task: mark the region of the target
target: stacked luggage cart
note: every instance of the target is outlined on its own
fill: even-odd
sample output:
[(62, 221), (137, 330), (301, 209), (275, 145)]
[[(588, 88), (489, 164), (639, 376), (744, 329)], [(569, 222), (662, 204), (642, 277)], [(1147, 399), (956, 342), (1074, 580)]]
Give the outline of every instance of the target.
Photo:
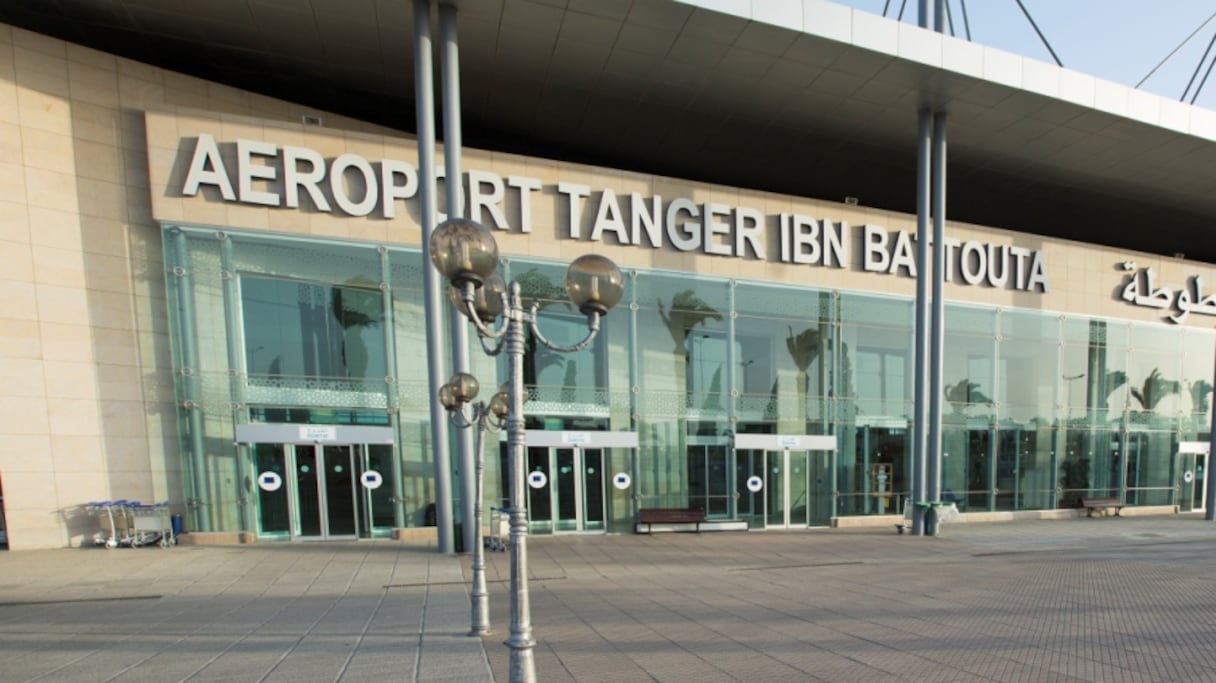
[(164, 549), (176, 543), (168, 501), (152, 504), (144, 504), (138, 501), (116, 500), (88, 502), (85, 506), (86, 510), (97, 518), (99, 531), (94, 534), (94, 544), (112, 549), (119, 547), (138, 547), (158, 544)]
[(505, 508), (490, 506), (490, 535), (484, 539), (485, 547), (492, 551), (505, 552), (508, 546), (509, 532), (509, 510)]

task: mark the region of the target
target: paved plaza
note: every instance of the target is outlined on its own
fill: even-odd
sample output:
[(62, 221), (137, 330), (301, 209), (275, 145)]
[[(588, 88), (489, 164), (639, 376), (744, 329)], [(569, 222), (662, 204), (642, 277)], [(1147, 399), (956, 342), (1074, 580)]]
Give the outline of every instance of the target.
[[(947, 525), (938, 539), (895, 535), (893, 528), (637, 536), (533, 537), (529, 546), (538, 679), (549, 681), (1216, 681), (1216, 523), (1184, 515)], [(493, 636), (469, 638), (468, 556), (451, 557), (387, 542), (355, 543), (0, 552), (0, 681), (506, 681), (509, 554), (490, 553), (488, 570)]]

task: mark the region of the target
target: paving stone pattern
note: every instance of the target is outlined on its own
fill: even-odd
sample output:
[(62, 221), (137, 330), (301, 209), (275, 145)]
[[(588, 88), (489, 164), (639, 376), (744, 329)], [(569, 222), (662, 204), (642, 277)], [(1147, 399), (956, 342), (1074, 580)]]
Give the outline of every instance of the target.
[[(1216, 670), (1216, 523), (1189, 516), (948, 525), (938, 539), (901, 536), (885, 529), (596, 537), (532, 538), (529, 542), (532, 602), (538, 672), (543, 681), (1024, 681), (1214, 681)], [(507, 583), (493, 583), (490, 590), (494, 627), (504, 635), (508, 620)], [(486, 644), (491, 665), (502, 681), (508, 669), (507, 650)], [(505, 580), (510, 574), (507, 555), (494, 554), (492, 577)]]
[[(548, 681), (1216, 681), (1216, 523), (1184, 516), (946, 525), (941, 538), (902, 537), (887, 529), (774, 532), (537, 537), (528, 540), (538, 679)], [(469, 638), (468, 556), (448, 556), (386, 542), (353, 543), (0, 552), (0, 681), (505, 681), (508, 677), (509, 553), (488, 553), (492, 636)]]
[(234, 546), (230, 548), (181, 546), (163, 550), (158, 548), (39, 551), (0, 554), (0, 681), (93, 681), (153, 682), (178, 681), (485, 681), (491, 679), (481, 641), (467, 636), (470, 606), (459, 558), (385, 543)]

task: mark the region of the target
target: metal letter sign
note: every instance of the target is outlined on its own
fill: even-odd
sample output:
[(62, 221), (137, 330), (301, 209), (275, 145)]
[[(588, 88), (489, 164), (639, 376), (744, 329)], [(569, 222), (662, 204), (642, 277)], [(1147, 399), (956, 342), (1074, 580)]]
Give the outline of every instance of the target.
[(1173, 313), (1165, 317), (1173, 323), (1180, 324), (1192, 313), (1204, 315), (1216, 316), (1216, 294), (1203, 295), (1203, 283), (1200, 275), (1191, 275), (1189, 287), (1179, 287), (1176, 291), (1168, 287), (1154, 287), (1154, 273), (1151, 267), (1138, 270), (1134, 262), (1128, 261), (1122, 264), (1123, 269), (1127, 274), (1121, 294), (1121, 299), (1137, 306), (1160, 309), (1172, 309)]
[[(495, 229), (524, 233), (532, 232), (532, 197), (544, 193), (557, 195), (572, 206), (568, 226), (572, 235), (591, 218), (591, 241), (618, 240), (621, 245), (659, 249), (663, 243), (680, 252), (697, 252), (735, 258), (775, 258), (776, 262), (815, 265), (840, 269), (859, 263), (862, 271), (912, 275), (914, 268), (914, 233), (870, 224), (857, 225), (851, 234), (847, 221), (782, 212), (771, 216), (754, 207), (712, 202), (698, 202), (689, 197), (644, 197), (648, 212), (629, 211), (626, 200), (611, 189), (567, 181), (548, 183), (539, 178), (512, 175), (505, 178), (492, 171), (469, 169), (469, 190), (486, 209)], [(213, 134), (203, 133), (183, 153), (189, 155), (180, 194), (195, 198), (206, 185), (218, 191), (222, 201), (299, 210), (301, 188), (316, 211), (342, 216), (395, 218), (401, 201), (420, 201), (418, 168), (407, 160), (390, 158), (372, 159), (351, 152), (331, 157), (315, 149), (242, 139), (218, 141)], [(1049, 291), (1043, 251), (1012, 245), (950, 239), (946, 241), (951, 272), (957, 272), (956, 285), (986, 286), (1042, 293)], [(654, 226), (648, 217), (651, 205), (660, 219), (655, 243), (647, 244), (638, 235)], [(765, 226), (773, 219), (776, 223), (779, 246), (767, 249)], [(518, 224), (513, 224), (505, 210), (512, 201), (520, 207)], [(365, 190), (351, 192), (342, 180), (349, 175)], [(850, 258), (849, 245), (857, 241), (863, 248), (859, 259)], [(235, 160), (227, 159), (220, 150), (228, 145), (236, 148)], [(296, 166), (300, 161), (311, 170), (304, 172)], [(687, 216), (694, 221), (688, 224), (676, 216)]]

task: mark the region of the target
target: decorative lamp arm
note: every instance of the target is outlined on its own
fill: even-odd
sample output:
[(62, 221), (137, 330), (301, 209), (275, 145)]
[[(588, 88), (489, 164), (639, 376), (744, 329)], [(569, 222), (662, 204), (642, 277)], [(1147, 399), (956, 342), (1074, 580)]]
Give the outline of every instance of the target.
[(500, 355), (505, 347), (505, 336), (499, 337), (495, 345), (491, 346), (487, 343), (487, 337), (479, 335), (479, 341), (482, 349), (487, 355), (492, 357)]
[(473, 404), (474, 416), (471, 418), (465, 414), (463, 406), (449, 411), (450, 418), (454, 425), (461, 429), (471, 427), (477, 423), (478, 415), (478, 404)]
[[(502, 324), (495, 329), (486, 324), (479, 314), (475, 301), (476, 287), (471, 281), (464, 281), (459, 285), (460, 299), (464, 307), (461, 312), (473, 323), (481, 337), (492, 339), (500, 339), (504, 337), (510, 324), (510, 314), (505, 315)], [(506, 292), (499, 292), (498, 295), (501, 301), (501, 311), (509, 311)]]
[(566, 353), (579, 351), (587, 347), (597, 336), (600, 326), (600, 312), (592, 310), (587, 312), (587, 325), (589, 332), (585, 338), (576, 344), (569, 346), (559, 345), (546, 338), (539, 329), (537, 312), (539, 307), (539, 302), (532, 305), (528, 319), (533, 333), (538, 341), (545, 346), (556, 351)]

